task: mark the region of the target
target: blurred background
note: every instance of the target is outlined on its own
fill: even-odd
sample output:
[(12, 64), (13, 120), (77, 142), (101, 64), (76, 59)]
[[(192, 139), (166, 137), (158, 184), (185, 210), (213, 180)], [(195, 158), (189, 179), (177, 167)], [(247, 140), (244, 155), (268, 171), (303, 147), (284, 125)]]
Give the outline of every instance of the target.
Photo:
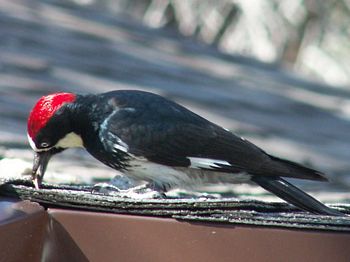
[[(175, 29), (183, 35), (192, 37), (205, 44), (214, 46), (224, 53), (253, 57), (261, 61), (277, 64), (288, 69), (312, 78), (321, 80), (339, 88), (345, 88), (350, 82), (350, 61), (349, 56), (350, 46), (349, 42), (350, 30), (348, 26), (350, 22), (350, 1), (344, 0), (321, 1), (317, 0), (300, 0), (294, 1), (282, 0), (254, 0), (250, 1), (238, 0), (222, 0), (216, 1), (204, 0), (191, 0), (187, 1), (175, 0), (170, 1), (164, 0), (135, 1), (117, 0), (71, 0), (64, 3), (74, 3), (86, 6), (101, 8), (117, 15), (127, 15), (149, 27), (156, 28), (168, 28)], [(50, 1), (58, 3), (63, 1)]]
[[(115, 0), (0, 0), (0, 173), (1, 177), (20, 176), (31, 168), (32, 155), (26, 136), (26, 119), (35, 101), (44, 94), (61, 91), (83, 93), (96, 93), (119, 89), (137, 89), (155, 92), (174, 100), (214, 122), (231, 130), (255, 143), (270, 153), (311, 166), (327, 173), (332, 183), (292, 181), (320, 199), (329, 202), (349, 201), (350, 175), (350, 64), (349, 23), (350, 1), (344, 0), (325, 1), (315, 0), (295, 1), (279, 0), (239, 0), (203, 1), (195, 0), (179, 1), (151, 0), (147, 1)], [(93, 183), (115, 175), (115, 171), (103, 166), (81, 150), (70, 150), (54, 158), (45, 177), (49, 182), (78, 183)], [(241, 185), (233, 189), (244, 197), (256, 196), (270, 200), (263, 190), (252, 186)]]

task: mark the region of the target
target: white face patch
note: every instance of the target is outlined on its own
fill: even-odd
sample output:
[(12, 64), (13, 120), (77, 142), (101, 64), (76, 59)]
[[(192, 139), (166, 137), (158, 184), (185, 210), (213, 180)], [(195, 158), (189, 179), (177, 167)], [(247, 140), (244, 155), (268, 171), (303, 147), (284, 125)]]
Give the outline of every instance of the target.
[(27, 137), (30, 145), (33, 150), (37, 152), (38, 150), (36, 147), (35, 143), (34, 142), (31, 137), (30, 137), (28, 133), (27, 132)]
[(83, 144), (82, 137), (73, 132), (71, 132), (66, 135), (66, 136), (59, 140), (55, 146), (56, 147), (65, 148), (80, 147), (84, 147)]
[(50, 150), (52, 147), (46, 148), (38, 149), (35, 144), (31, 137), (30, 137), (28, 133), (27, 134), (28, 140), (31, 147), (35, 152), (41, 152)]
[[(58, 141), (56, 145), (54, 147), (66, 148), (77, 147), (83, 147), (83, 142), (80, 136), (73, 132), (69, 133), (64, 137)], [(35, 144), (31, 137), (30, 137), (28, 133), (27, 134), (28, 140), (31, 147), (35, 152), (41, 152), (50, 150), (53, 147), (38, 149)]]
[(191, 157), (187, 157), (190, 161), (191, 163), (190, 168), (202, 168), (209, 169), (222, 167), (218, 165), (218, 164), (226, 166), (231, 166), (231, 164), (226, 161), (222, 160), (205, 158)]

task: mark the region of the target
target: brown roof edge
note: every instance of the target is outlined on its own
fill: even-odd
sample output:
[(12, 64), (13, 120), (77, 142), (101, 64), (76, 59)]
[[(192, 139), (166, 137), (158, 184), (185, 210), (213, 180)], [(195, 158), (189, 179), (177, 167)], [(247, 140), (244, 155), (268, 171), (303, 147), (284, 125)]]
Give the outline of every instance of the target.
[[(315, 215), (299, 210), (292, 206), (281, 202), (268, 202), (253, 200), (240, 200), (236, 198), (218, 198), (214, 199), (206, 198), (194, 198), (138, 199), (124, 198), (117, 195), (107, 195), (91, 193), (91, 186), (65, 185), (55, 185), (43, 184), (43, 188), (39, 190), (34, 189), (31, 183), (18, 181), (11, 181), (0, 186), (0, 195), (17, 197), (21, 199), (25, 199), (37, 202), (47, 208), (57, 208), (121, 214), (173, 218), (179, 220), (240, 225), (273, 227), (288, 228), (306, 230), (305, 229), (344, 232), (350, 232), (350, 215), (336, 217)], [(345, 204), (339, 205), (332, 205), (332, 207), (346, 214), (350, 214), (350, 206)]]
[(234, 224), (196, 221), (192, 222), (170, 218), (83, 211), (58, 208), (48, 208), (46, 212), (39, 204), (28, 201), (17, 201), (6, 198), (1, 198), (0, 205), (0, 246), (3, 251), (0, 261), (126, 261), (189, 261), (193, 262), (202, 261), (306, 261), (347, 261), (350, 256), (350, 251), (347, 247), (350, 240), (350, 232), (344, 232), (309, 230), (240, 225)]
[(8, 198), (1, 197), (0, 200), (0, 245), (1, 254), (0, 261), (40, 261), (41, 259), (44, 236), (46, 233), (46, 227), (49, 220), (48, 215), (44, 208), (37, 203), (28, 201), (20, 201)]
[(350, 239), (350, 233), (344, 233), (297, 230), (215, 223), (201, 222), (191, 222), (181, 221), (169, 218), (161, 218), (142, 216), (100, 213), (85, 211), (76, 211), (52, 208), (48, 210), (52, 225), (48, 238), (52, 251), (49, 261), (62, 261), (68, 258), (72, 261), (121, 261), (125, 262), (132, 261), (172, 262), (185, 261), (193, 262), (214, 261), (287, 261), (349, 261), (350, 253), (348, 246)]

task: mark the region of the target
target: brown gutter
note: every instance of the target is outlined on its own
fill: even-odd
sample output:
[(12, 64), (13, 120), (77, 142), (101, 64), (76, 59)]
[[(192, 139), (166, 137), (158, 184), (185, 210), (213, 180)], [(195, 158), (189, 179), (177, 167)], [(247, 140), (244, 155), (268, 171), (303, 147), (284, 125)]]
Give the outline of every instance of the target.
[(0, 261), (105, 261), (150, 261), (154, 262), (161, 261), (189, 261), (193, 262), (214, 261), (342, 261), (349, 261), (350, 253), (348, 246), (350, 239), (350, 234), (324, 231), (286, 229), (226, 224), (178, 221), (174, 219), (90, 212), (50, 208), (46, 212), (38, 204), (27, 201), (14, 202), (4, 199), (0, 202), (1, 214), (14, 210), (10, 217), (1, 220), (0, 246), (2, 251)]
[[(193, 262), (202, 261), (350, 261), (350, 220), (349, 216), (339, 217), (317, 216), (295, 210), (286, 204), (251, 201), (217, 200), (169, 199), (144, 201), (92, 194), (88, 188), (80, 187), (44, 188), (38, 191), (17, 181), (16, 184), (5, 184), (0, 187), (0, 194), (16, 196), (17, 200), (13, 198), (0, 197), (0, 246), (1, 252), (0, 261), (138, 261), (188, 261)], [(338, 209), (349, 214), (349, 206), (339, 204)], [(18, 199), (30, 199), (39, 203)]]
[(0, 261), (8, 262), (13, 261), (24, 261), (28, 262), (41, 260), (44, 236), (46, 232), (45, 229), (49, 220), (48, 218), (48, 214), (43, 207), (36, 203), (28, 201), (17, 201), (13, 199), (5, 198), (1, 198), (0, 203)]
[(350, 255), (349, 243), (350, 239), (350, 234), (325, 232), (240, 226), (224, 224), (178, 221), (174, 219), (112, 214), (64, 210), (60, 209), (49, 209), (48, 212), (53, 222), (53, 227), (49, 238), (54, 247), (50, 255), (61, 261), (65, 260), (69, 257), (73, 257), (75, 261), (130, 261), (169, 262), (240, 261), (309, 261), (349, 261)]

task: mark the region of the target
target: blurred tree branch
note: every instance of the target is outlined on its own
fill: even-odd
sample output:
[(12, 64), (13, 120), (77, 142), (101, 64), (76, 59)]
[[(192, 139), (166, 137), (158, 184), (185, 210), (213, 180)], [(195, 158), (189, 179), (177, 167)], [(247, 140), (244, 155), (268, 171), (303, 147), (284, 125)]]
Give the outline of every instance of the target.
[(348, 85), (350, 81), (350, 43), (349, 39), (350, 7), (350, 0), (333, 0), (329, 1), (313, 0), (299, 0), (295, 1), (281, 0), (221, 0), (217, 1), (203, 0), (132, 0), (128, 1), (122, 0), (65, 0), (70, 4), (98, 5), (119, 14), (126, 14), (135, 18), (152, 27), (172, 26), (186, 36), (192, 36), (203, 42), (216, 46), (225, 52), (251, 56), (264, 61), (283, 64), (306, 74), (315, 76), (331, 84), (340, 85)]

